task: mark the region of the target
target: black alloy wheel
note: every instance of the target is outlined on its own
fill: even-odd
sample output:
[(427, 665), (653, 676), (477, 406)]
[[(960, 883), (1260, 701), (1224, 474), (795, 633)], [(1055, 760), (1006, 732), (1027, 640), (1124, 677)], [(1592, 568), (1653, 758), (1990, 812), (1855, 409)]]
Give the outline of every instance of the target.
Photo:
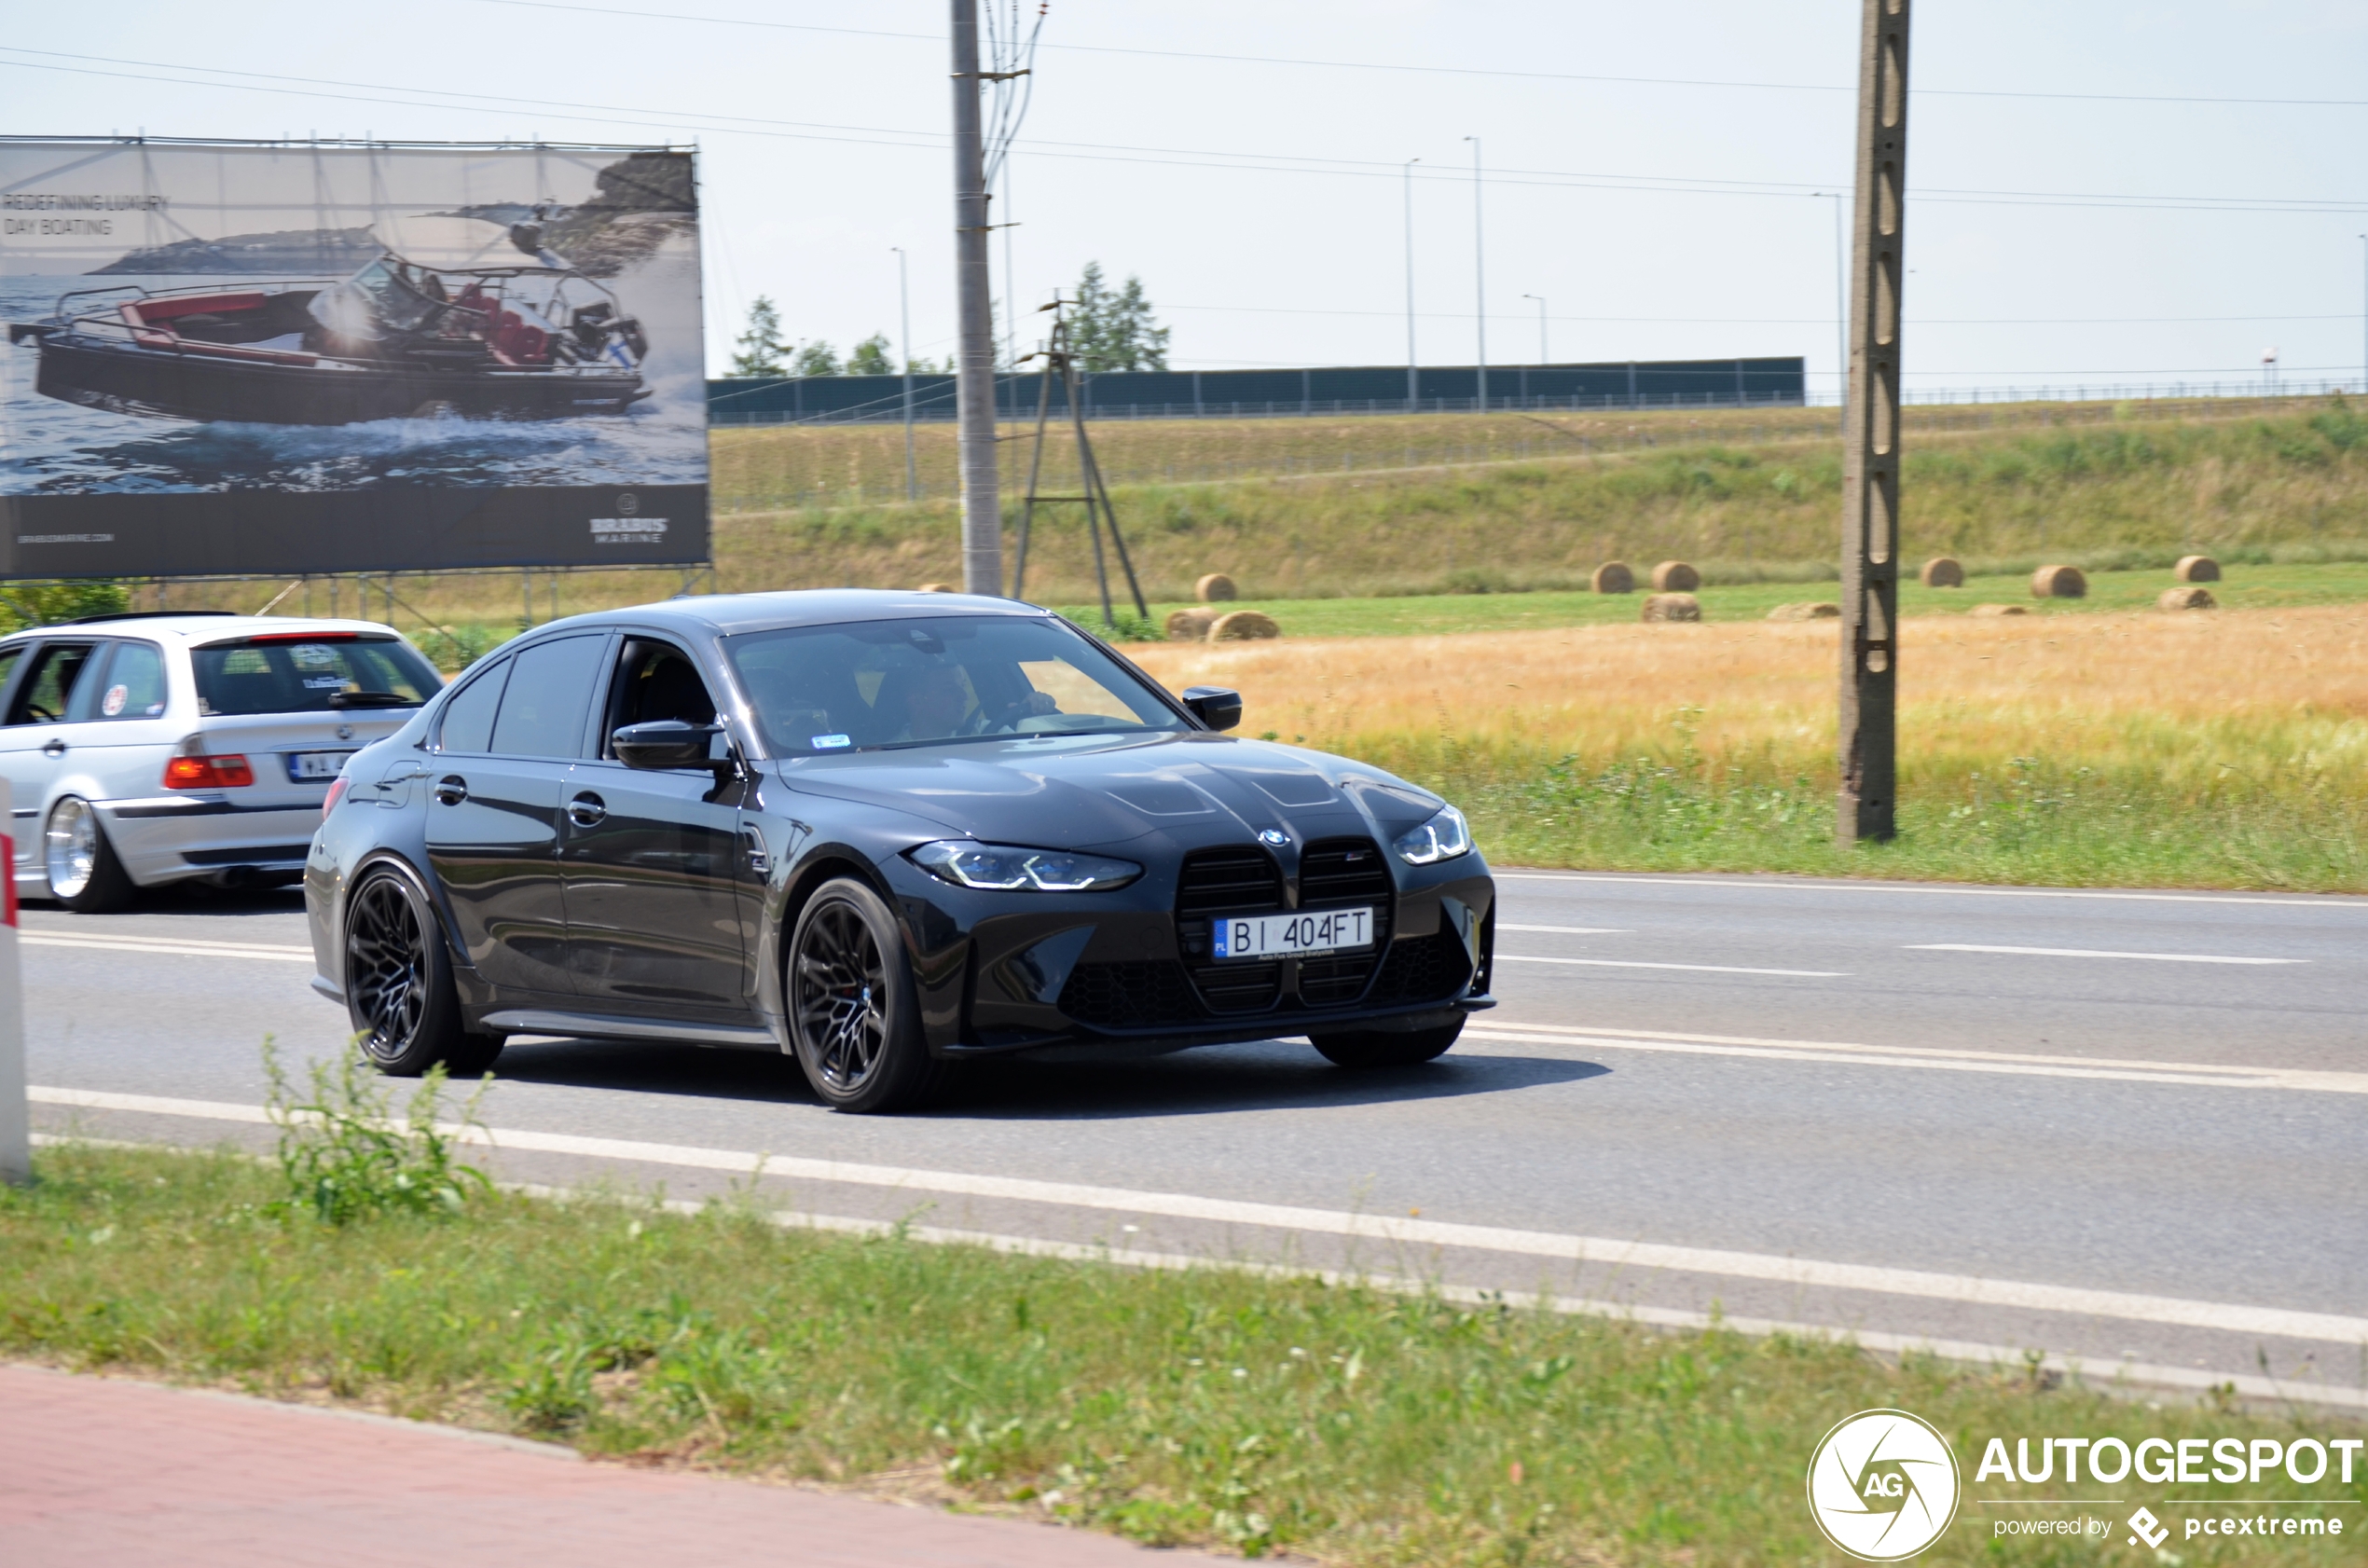
[(855, 1113), (885, 1112), (913, 1105), (941, 1084), (946, 1066), (931, 1057), (920, 1032), (917, 1003), (905, 955), (890, 910), (869, 886), (843, 877), (819, 887), (799, 915), (788, 952), (787, 997), (796, 1057), (816, 1093), (833, 1108)]
[(344, 985), (358, 1044), (370, 1063), (391, 1076), (418, 1076), (440, 1061), (455, 1076), (475, 1075), (489, 1068), (503, 1049), (500, 1038), (468, 1034), (462, 1030), (459, 1001), (441, 934), (424, 894), (407, 877), (390, 868), (368, 871), (348, 906), (345, 927)]
[(1342, 1067), (1357, 1069), (1415, 1066), (1432, 1061), (1451, 1049), (1460, 1035), (1465, 1021), (1459, 1017), (1453, 1023), (1426, 1029), (1398, 1032), (1357, 1031), (1309, 1036), (1312, 1044), (1325, 1058)]

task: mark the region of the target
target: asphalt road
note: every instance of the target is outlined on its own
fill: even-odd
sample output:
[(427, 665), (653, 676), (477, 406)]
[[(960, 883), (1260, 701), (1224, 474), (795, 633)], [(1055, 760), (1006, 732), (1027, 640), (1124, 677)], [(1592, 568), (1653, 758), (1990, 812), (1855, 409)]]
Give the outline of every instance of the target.
[[(1797, 1324), (1975, 1356), (2044, 1352), (2092, 1375), (2368, 1402), (2368, 899), (1958, 888), (1726, 878), (1502, 873), (1497, 1009), (1431, 1066), (1360, 1076), (1330, 1067), (1302, 1043), (1277, 1041), (1127, 1062), (1012, 1062), (978, 1074), (958, 1102), (914, 1118), (857, 1120), (822, 1111), (787, 1060), (693, 1048), (516, 1041), (483, 1107), (505, 1177), (660, 1184), (676, 1199), (756, 1184), (779, 1206), (829, 1225), (896, 1221), (1025, 1245), (1273, 1261), (1553, 1296), (1671, 1323)], [(102, 1136), (256, 1143), (266, 1035), (298, 1061), (343, 1047), (343, 1013), (311, 994), (305, 925), (293, 897), (230, 901), (192, 893), (119, 917), (26, 909), (27, 1030), (37, 1127)]]

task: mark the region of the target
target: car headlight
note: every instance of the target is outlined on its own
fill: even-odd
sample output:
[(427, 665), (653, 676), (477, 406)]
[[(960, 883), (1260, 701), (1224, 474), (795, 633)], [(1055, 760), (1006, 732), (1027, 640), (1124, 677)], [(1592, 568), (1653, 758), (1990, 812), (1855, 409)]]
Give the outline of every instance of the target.
[(968, 888), (997, 890), (1085, 891), (1112, 889), (1127, 885), (1142, 875), (1142, 866), (1122, 860), (1084, 854), (959, 841), (942, 841), (927, 844), (908, 852), (912, 860), (941, 880)]
[(1413, 865), (1428, 865), (1452, 859), (1471, 851), (1472, 842), (1467, 822), (1457, 807), (1447, 805), (1428, 820), (1394, 840), (1393, 848), (1401, 859)]

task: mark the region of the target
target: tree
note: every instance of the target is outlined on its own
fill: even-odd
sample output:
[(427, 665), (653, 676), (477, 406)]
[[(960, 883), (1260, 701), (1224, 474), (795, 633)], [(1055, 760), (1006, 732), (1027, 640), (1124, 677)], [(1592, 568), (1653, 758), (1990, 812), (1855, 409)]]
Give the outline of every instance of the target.
[(747, 328), (735, 342), (739, 351), (731, 359), (731, 375), (737, 377), (779, 377), (785, 373), (781, 360), (789, 346), (780, 335), (780, 321), (777, 309), (768, 296), (759, 296), (750, 306)]
[(852, 376), (886, 376), (898, 374), (895, 363), (889, 352), (889, 340), (885, 333), (877, 333), (852, 347), (845, 366), (845, 374)]
[(1086, 371), (1134, 370), (1166, 370), (1170, 329), (1157, 324), (1138, 277), (1132, 275), (1115, 292), (1108, 286), (1098, 262), (1086, 264), (1068, 313), (1073, 344)]
[(797, 351), (789, 373), (798, 377), (819, 377), (836, 376), (844, 373), (834, 351), (826, 341), (815, 340), (802, 345)]

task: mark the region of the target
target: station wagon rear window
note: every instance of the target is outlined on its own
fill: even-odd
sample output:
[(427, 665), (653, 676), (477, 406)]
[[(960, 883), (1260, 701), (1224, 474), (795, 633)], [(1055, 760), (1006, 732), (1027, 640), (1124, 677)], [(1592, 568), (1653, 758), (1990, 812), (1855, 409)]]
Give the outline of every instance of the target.
[(425, 702), (443, 683), (428, 662), (405, 643), (392, 638), (326, 637), (317, 640), (273, 635), (200, 647), (191, 653), (202, 714), (230, 716), (416, 707)]

